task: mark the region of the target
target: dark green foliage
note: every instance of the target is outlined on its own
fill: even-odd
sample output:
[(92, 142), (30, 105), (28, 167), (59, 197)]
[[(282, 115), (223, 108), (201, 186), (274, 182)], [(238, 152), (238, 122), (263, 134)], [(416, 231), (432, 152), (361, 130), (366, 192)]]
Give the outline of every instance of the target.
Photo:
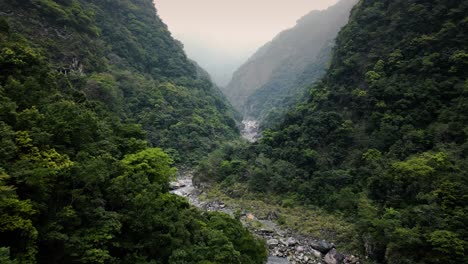
[(110, 50), (112, 54), (111, 62), (121, 66), (128, 64), (135, 68), (140, 72), (149, 74), (156, 78), (179, 77), (196, 77), (196, 71), (195, 66), (188, 62), (180, 43), (178, 43), (171, 37), (170, 33), (155, 12), (152, 1), (138, 1), (134, 0), (124, 1), (117, 1), (99, 0), (93, 2), (97, 6), (96, 19), (102, 32), (102, 36), (107, 42), (112, 43)]
[[(171, 156), (179, 158), (179, 164), (191, 164), (215, 147), (217, 142), (236, 135), (235, 123), (228, 106), (210, 82), (194, 75), (194, 70), (156, 15), (151, 1), (102, 1), (33, 0), (0, 2), (0, 9), (16, 15), (0, 22), (0, 263), (7, 263), (229, 263), (263, 263), (267, 252), (262, 241), (255, 238), (238, 222), (225, 215), (203, 213), (191, 207), (186, 200), (168, 192), (169, 181), (176, 176), (173, 161), (162, 149), (150, 147), (156, 145), (167, 148)], [(132, 54), (112, 55), (114, 36), (106, 32), (111, 23), (117, 27), (127, 24), (111, 7), (118, 4), (121, 14), (135, 13), (131, 23), (149, 23), (140, 30), (131, 29), (114, 43), (138, 45), (145, 54), (140, 58)], [(163, 45), (145, 48), (141, 42), (151, 35), (154, 41), (164, 39)], [(128, 62), (111, 66), (105, 55), (122, 57)], [(141, 58), (154, 57), (158, 55), (163, 59), (139, 64)], [(144, 67), (165, 68), (155, 74)], [(55, 35), (56, 41), (48, 41), (49, 34)], [(172, 65), (164, 65), (173, 57)]]
[[(298, 198), (296, 202), (315, 205), (346, 216), (359, 227), (362, 252), (379, 263), (464, 263), (468, 261), (467, 153), (468, 139), (468, 82), (466, 54), (468, 39), (468, 1), (380, 1), (362, 0), (353, 10), (350, 22), (339, 34), (330, 69), (321, 82), (310, 89), (308, 100), (287, 114), (284, 121), (273, 129), (265, 131), (260, 142), (252, 146), (231, 146), (200, 164), (199, 175), (213, 175), (227, 187), (235, 181), (245, 182), (255, 191), (282, 195), (286, 192)], [(243, 164), (240, 171), (224, 170), (234, 163)]]
[[(51, 80), (45, 69), (34, 69), (37, 61), (45, 56), (50, 59), (51, 69), (68, 75), (68, 80), (60, 80), (59, 86), (66, 87), (72, 85), (81, 92), (74, 92), (75, 100), (84, 100), (83, 94), (98, 112), (112, 111), (122, 119), (141, 124), (146, 133), (146, 138), (152, 146), (175, 150), (183, 158), (177, 161), (186, 164), (194, 164), (203, 156), (213, 150), (218, 143), (238, 136), (234, 112), (216, 87), (203, 75), (199, 75), (196, 66), (187, 59), (180, 44), (172, 38), (169, 31), (156, 14), (152, 1), (79, 1), (30, 0), (23, 3), (9, 2), (0, 2), (0, 9), (11, 12), (9, 19), (11, 26), (2, 18), (2, 32), (12, 28), (23, 37), (28, 38), (44, 52), (37, 52), (19, 45), (6, 46), (0, 51), (1, 61), (0, 67), (10, 79), (5, 82), (4, 89), (12, 92), (13, 100), (20, 109), (29, 105), (34, 98), (48, 98)], [(56, 124), (45, 124), (53, 127), (65, 120), (73, 120), (72, 115), (79, 114), (73, 122), (80, 123), (79, 119), (89, 119), (90, 130), (115, 128), (101, 128), (92, 113), (88, 113), (72, 103), (53, 99), (55, 104), (48, 106), (48, 111), (68, 112), (62, 116), (57, 116), (55, 120), (46, 120)], [(66, 129), (59, 135), (54, 133), (57, 140), (66, 147), (78, 146), (79, 137), (96, 137), (89, 131), (80, 131), (81, 135), (71, 135)], [(43, 70), (38, 79), (20, 80), (21, 76), (29, 76), (28, 71)], [(21, 54), (21, 60), (11, 60), (13, 54)]]
[(0, 20), (0, 32), (1, 34), (5, 34), (5, 35), (9, 34), (10, 30), (9, 24), (8, 23), (5, 18), (1, 17)]
[(43, 16), (47, 18), (70, 26), (81, 31), (84, 31), (93, 35), (99, 35), (99, 29), (93, 24), (95, 17), (95, 12), (92, 8), (87, 8), (81, 4), (78, 0), (57, 1), (51, 0), (30, 0), (31, 4), (41, 12)]

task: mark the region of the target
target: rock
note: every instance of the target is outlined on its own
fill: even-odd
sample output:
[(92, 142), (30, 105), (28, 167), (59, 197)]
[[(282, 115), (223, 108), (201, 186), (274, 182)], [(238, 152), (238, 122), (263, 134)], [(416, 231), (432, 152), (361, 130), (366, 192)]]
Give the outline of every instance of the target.
[(328, 253), (331, 249), (335, 248), (335, 245), (322, 240), (323, 241), (313, 241), (308, 244), (314, 249), (319, 251), (324, 254)]
[(188, 185), (185, 182), (180, 180), (180, 181), (173, 182), (169, 183), (169, 186), (170, 190), (175, 190), (186, 187)]
[(270, 239), (267, 241), (267, 245), (271, 247), (277, 246), (279, 243), (280, 242), (276, 239)]
[(297, 244), (297, 240), (296, 242), (295, 238), (291, 237), (289, 237), (286, 242), (286, 245), (290, 247), (293, 246), (295, 246)]
[(180, 188), (179, 183), (177, 182), (171, 182), (169, 185), (169, 189), (172, 190), (176, 190)]
[(296, 252), (300, 253), (304, 252), (304, 247), (300, 246), (297, 246), (296, 248)]
[(336, 251), (337, 250), (333, 248), (325, 255), (324, 259), (323, 259), (326, 264), (339, 264), (343, 263), (344, 257), (344, 256)]
[(324, 256), (323, 255), (320, 251), (314, 249), (310, 249), (310, 253), (315, 257), (320, 259)]
[(249, 213), (249, 214), (246, 215), (246, 219), (251, 221), (254, 220), (255, 220), (255, 216), (254, 215)]

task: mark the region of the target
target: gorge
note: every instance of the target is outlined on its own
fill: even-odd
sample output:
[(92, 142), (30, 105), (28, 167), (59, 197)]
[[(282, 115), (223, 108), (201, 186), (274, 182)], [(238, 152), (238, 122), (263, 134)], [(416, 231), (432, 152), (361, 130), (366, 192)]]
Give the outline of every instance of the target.
[(295, 27), (285, 31), (259, 49), (235, 74), (227, 87), (217, 88), (207, 72), (186, 56), (181, 42), (173, 38), (152, 0), (0, 0), (0, 263), (11, 264), (107, 263), (112, 264), (215, 264), (308, 263), (347, 264), (468, 263), (468, 16), (468, 0), (342, 0), (325, 10), (312, 12), (300, 19)]

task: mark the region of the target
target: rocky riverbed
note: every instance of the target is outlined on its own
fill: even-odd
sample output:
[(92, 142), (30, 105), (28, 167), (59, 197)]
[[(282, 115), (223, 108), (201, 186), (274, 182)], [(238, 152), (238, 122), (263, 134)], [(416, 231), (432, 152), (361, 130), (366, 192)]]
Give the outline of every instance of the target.
[[(313, 238), (297, 234), (290, 230), (284, 230), (274, 222), (278, 217), (277, 213), (273, 211), (269, 212), (265, 218), (259, 219), (253, 214), (249, 212), (240, 211), (240, 220), (254, 233), (265, 240), (268, 246), (270, 255), (267, 264), (310, 264), (315, 263), (338, 264), (356, 264), (360, 263), (359, 259), (352, 255), (345, 255), (336, 251), (334, 244), (323, 241), (313, 239)], [(221, 201), (200, 201), (199, 196), (204, 192), (193, 185), (191, 173), (187, 173), (171, 184), (172, 193), (187, 198), (192, 205), (208, 211), (217, 211), (226, 213), (234, 217), (234, 210)], [(255, 221), (262, 224), (260, 228), (258, 225), (251, 225)]]
[(254, 142), (258, 140), (260, 136), (259, 130), (260, 126), (258, 121), (251, 119), (246, 119), (242, 121), (243, 126), (243, 130), (242, 128), (241, 133), (242, 137), (246, 139), (250, 142)]

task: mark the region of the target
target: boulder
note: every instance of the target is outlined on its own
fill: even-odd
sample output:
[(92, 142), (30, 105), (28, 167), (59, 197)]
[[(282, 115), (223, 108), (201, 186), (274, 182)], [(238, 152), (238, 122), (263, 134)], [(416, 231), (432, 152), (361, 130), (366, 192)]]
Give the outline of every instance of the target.
[(172, 190), (176, 190), (182, 188), (180, 187), (178, 182), (171, 182), (169, 185), (169, 189)]
[(322, 240), (323, 241), (313, 241), (309, 243), (310, 247), (311, 247), (314, 249), (319, 251), (324, 254), (328, 253), (331, 249), (335, 248), (335, 245)]
[(325, 255), (324, 259), (323, 259), (326, 264), (342, 264), (345, 256), (337, 252), (335, 248), (333, 248)]
[(277, 246), (279, 243), (280, 242), (276, 239), (271, 239), (267, 240), (267, 245), (271, 247)]
[(296, 239), (292, 237), (289, 237), (286, 242), (287, 246), (292, 247), (290, 246), (295, 246), (297, 243)]
[(304, 252), (304, 247), (302, 246), (297, 246), (296, 248), (296, 252), (300, 253)]
[(310, 249), (310, 253), (315, 257), (319, 259), (322, 259), (323, 255), (321, 252), (314, 249)]

